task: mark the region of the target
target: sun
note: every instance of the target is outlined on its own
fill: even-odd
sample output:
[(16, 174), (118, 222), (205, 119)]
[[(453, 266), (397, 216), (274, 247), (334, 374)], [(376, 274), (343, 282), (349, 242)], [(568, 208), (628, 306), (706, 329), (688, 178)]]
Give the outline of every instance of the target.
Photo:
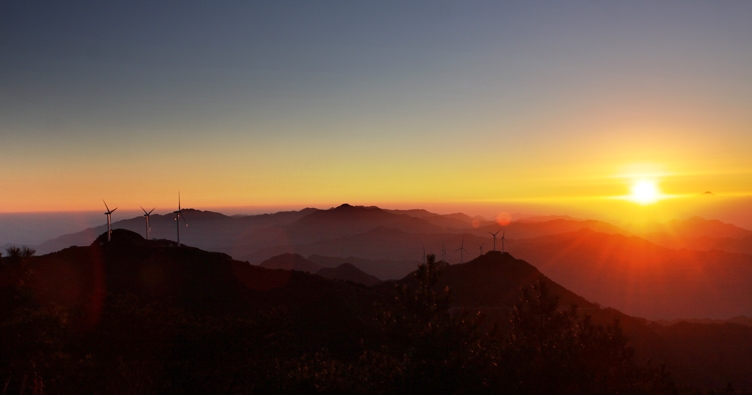
[(654, 181), (646, 180), (636, 180), (631, 187), (631, 195), (629, 196), (629, 200), (642, 205), (646, 205), (655, 203), (661, 198), (661, 193), (657, 185)]

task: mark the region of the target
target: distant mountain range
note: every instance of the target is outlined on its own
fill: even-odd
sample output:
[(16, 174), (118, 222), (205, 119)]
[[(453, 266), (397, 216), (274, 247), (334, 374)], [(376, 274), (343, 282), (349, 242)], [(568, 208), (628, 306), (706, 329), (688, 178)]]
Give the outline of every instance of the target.
[[(63, 316), (71, 311), (70, 320), (83, 328), (76, 330), (86, 334), (85, 348), (100, 358), (110, 354), (143, 352), (151, 359), (167, 358), (175, 352), (161, 348), (179, 346), (168, 332), (129, 332), (109, 322), (119, 319), (129, 322), (126, 317), (113, 316), (128, 298), (138, 298), (140, 310), (127, 313), (141, 317), (157, 303), (166, 314), (173, 308), (193, 314), (209, 314), (213, 317), (233, 317), (231, 323), (253, 318), (267, 320), (284, 311), (284, 327), (293, 332), (297, 347), (322, 347), (334, 350), (356, 350), (379, 337), (373, 333), (374, 307), (392, 295), (396, 285), (415, 282), (413, 275), (395, 281), (379, 282), (369, 288), (349, 279), (331, 280), (337, 276), (364, 276), (355, 266), (319, 256), (309, 259), (299, 255), (285, 254), (266, 261), (260, 267), (236, 260), (225, 254), (208, 252), (192, 247), (177, 248), (173, 242), (162, 240), (147, 241), (135, 233), (118, 228), (113, 233), (113, 242), (107, 243), (105, 234), (99, 235), (90, 246), (66, 248), (57, 252), (33, 258), (25, 266), (32, 269), (24, 280), (35, 303), (52, 308)], [(752, 356), (747, 345), (752, 344), (752, 327), (734, 323), (668, 323), (660, 325), (599, 305), (564, 286), (527, 262), (500, 251), (489, 251), (464, 263), (444, 266), (436, 288), (450, 290), (452, 307), (456, 311), (481, 311), (487, 315), (486, 325), (507, 326), (509, 313), (520, 297), (520, 289), (540, 281), (548, 283), (550, 291), (559, 298), (561, 308), (576, 305), (596, 322), (605, 323), (618, 319), (641, 361), (665, 362), (671, 369), (677, 382), (716, 390), (730, 382), (739, 390), (752, 391), (752, 378), (748, 374)], [(568, 250), (549, 243), (582, 247), (586, 250), (601, 244), (600, 253), (620, 246), (645, 252), (655, 249), (671, 255), (669, 250), (632, 236), (610, 235), (586, 229), (567, 233), (567, 237), (544, 236), (541, 244), (555, 255)], [(15, 289), (14, 268), (6, 256), (0, 269), (0, 291)], [(133, 342), (125, 341), (138, 334), (138, 343), (154, 341), (154, 350), (144, 346), (132, 351)], [(526, 251), (530, 246), (520, 242), (518, 249)], [(620, 241), (615, 247), (608, 245), (612, 240)], [(690, 271), (705, 270), (691, 265)], [(473, 233), (465, 234), (467, 244)], [(330, 270), (320, 263), (336, 267)], [(625, 273), (628, 282), (634, 279)]]
[[(752, 314), (752, 231), (715, 221), (698, 218), (653, 225), (643, 233), (637, 234), (601, 221), (559, 217), (533, 218), (512, 222), (504, 227), (504, 241), (498, 233), (495, 250), (502, 249), (528, 261), (556, 281), (589, 299), (632, 315), (654, 319), (701, 318), (721, 319)], [(368, 275), (384, 280), (403, 278), (421, 262), (425, 251), (454, 264), (470, 260), (494, 249), (493, 234), (502, 228), (497, 223), (459, 213), (443, 215), (421, 210), (393, 210), (344, 204), (327, 210), (312, 209), (251, 216), (226, 216), (215, 212), (184, 210), (188, 226), (181, 229), (181, 242), (204, 250), (221, 252), (256, 265), (279, 256), (294, 254), (322, 268), (333, 268), (347, 262)], [(55, 238), (36, 247), (39, 253), (53, 252), (72, 245), (87, 245), (106, 229), (102, 226)], [(151, 215), (152, 238), (175, 240), (175, 223), (173, 215)], [(145, 233), (144, 217), (138, 217), (114, 222), (114, 229), (127, 229), (141, 234)]]
[(662, 224), (654, 224), (642, 235), (645, 239), (662, 246), (677, 249), (685, 249), (707, 251), (714, 250), (752, 254), (752, 230), (743, 229), (733, 225), (724, 223), (717, 220), (705, 220), (696, 216), (684, 221), (675, 220)]
[(752, 315), (752, 255), (713, 250), (709, 251), (680, 250), (663, 247), (636, 236), (606, 234), (587, 229), (579, 231), (520, 240), (515, 243), (513, 250), (517, 256), (534, 263), (539, 269), (556, 281), (590, 299), (633, 315), (654, 319), (699, 318), (728, 318), (738, 315)]
[(288, 253), (271, 258), (261, 263), (261, 267), (269, 269), (295, 270), (319, 275), (326, 278), (347, 281), (368, 286), (372, 286), (382, 282), (377, 278), (368, 274), (348, 262), (342, 263), (335, 267), (325, 267), (305, 258), (301, 255)]

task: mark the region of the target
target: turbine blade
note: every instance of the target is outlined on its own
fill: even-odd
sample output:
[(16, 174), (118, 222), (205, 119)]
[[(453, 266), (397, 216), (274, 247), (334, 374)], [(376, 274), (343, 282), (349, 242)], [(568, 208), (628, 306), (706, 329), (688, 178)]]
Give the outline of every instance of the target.
[(147, 214), (149, 215), (156, 209), (154, 208), (150, 210)]
[(108, 212), (110, 211), (109, 208), (103, 198), (103, 202)]
[(147, 211), (141, 206), (139, 206), (146, 215), (148, 215)]

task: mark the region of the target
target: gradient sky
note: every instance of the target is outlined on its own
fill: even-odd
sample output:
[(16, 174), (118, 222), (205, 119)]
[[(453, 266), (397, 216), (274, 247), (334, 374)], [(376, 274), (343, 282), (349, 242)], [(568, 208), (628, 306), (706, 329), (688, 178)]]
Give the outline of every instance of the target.
[(184, 206), (200, 208), (241, 206), (262, 207), (328, 206), (343, 203), (389, 206), (494, 205), (531, 202), (589, 207), (604, 197), (628, 194), (630, 180), (644, 173), (656, 179), (665, 194), (693, 196), (709, 190), (719, 197), (752, 195), (752, 1), (509, 2), (359, 1), (241, 2), (60, 2), (11, 0), (0, 2), (0, 212), (98, 210), (102, 199), (125, 210), (146, 206), (170, 209), (181, 190)]

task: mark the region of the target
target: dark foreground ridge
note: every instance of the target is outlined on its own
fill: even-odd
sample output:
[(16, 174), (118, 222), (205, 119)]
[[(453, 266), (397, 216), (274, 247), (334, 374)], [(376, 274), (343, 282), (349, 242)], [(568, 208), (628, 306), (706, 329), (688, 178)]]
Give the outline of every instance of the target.
[[(503, 387), (505, 393), (657, 393), (676, 389), (657, 364), (652, 367), (642, 363), (648, 358), (634, 357), (625, 337), (611, 318), (621, 318), (626, 332), (638, 334), (637, 345), (661, 343), (661, 333), (640, 320), (599, 308), (546, 278), (532, 266), (507, 254), (492, 251), (466, 264), (441, 267), (432, 260), (407, 278), (370, 287), (297, 271), (262, 268), (231, 259), (227, 254), (208, 252), (162, 240), (146, 240), (132, 231), (114, 230), (111, 243), (102, 235), (88, 247), (72, 247), (44, 256), (19, 259), (2, 258), (0, 290), (0, 375), (8, 393), (123, 393), (496, 393)], [(737, 326), (724, 332), (739, 342), (752, 337)], [(683, 328), (685, 342), (692, 343), (692, 328)], [(718, 380), (700, 383), (718, 389)], [(583, 311), (593, 316), (592, 322), (583, 318)], [(580, 307), (579, 313), (569, 308), (572, 303)], [(682, 349), (670, 350), (682, 357)]]

